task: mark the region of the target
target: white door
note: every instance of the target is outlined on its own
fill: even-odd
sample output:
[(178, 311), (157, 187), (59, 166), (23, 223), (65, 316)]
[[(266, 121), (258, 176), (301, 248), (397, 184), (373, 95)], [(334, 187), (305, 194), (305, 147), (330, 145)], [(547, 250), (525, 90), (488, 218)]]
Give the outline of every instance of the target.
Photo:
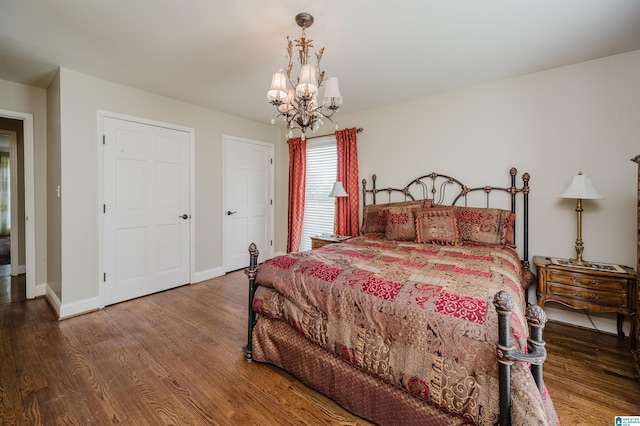
[(189, 283), (189, 179), (190, 173), (189, 134), (183, 131), (112, 118), (104, 117), (105, 142), (104, 147), (104, 227), (105, 305), (112, 304)]
[(260, 262), (273, 257), (273, 146), (261, 143), (230, 137), (225, 137), (225, 195), (223, 219), (223, 236), (224, 242), (223, 253), (225, 272), (231, 271), (247, 267), (249, 263), (248, 245), (255, 242), (260, 252)]

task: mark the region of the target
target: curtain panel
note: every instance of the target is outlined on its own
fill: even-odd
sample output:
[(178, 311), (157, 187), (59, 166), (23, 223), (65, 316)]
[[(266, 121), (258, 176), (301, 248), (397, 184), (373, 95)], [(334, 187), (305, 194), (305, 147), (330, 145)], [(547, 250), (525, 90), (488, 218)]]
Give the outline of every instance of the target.
[(289, 150), (289, 176), (288, 199), (288, 224), (287, 253), (299, 251), (304, 215), (305, 192), (306, 186), (306, 140), (299, 138), (292, 138), (288, 140)]
[(336, 213), (337, 231), (338, 235), (355, 236), (359, 234), (359, 220), (358, 216), (359, 210), (358, 162), (357, 153), (357, 132), (355, 128), (340, 130), (335, 132), (337, 151), (337, 181), (341, 181), (349, 197), (338, 197)]

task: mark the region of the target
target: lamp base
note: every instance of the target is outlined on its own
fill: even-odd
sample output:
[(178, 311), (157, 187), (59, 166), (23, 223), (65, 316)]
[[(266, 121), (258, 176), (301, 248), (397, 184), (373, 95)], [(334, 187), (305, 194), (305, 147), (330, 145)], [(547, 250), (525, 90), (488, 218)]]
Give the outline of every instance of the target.
[(582, 259), (569, 259), (569, 262), (574, 265), (578, 266), (587, 267), (591, 267), (591, 263)]

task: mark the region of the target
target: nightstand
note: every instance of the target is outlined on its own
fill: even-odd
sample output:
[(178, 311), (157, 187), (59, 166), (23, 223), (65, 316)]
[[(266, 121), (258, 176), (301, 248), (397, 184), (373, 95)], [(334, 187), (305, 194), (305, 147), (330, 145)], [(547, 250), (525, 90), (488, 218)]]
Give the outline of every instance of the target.
[(624, 337), (622, 326), (624, 315), (631, 316), (636, 312), (637, 275), (633, 269), (625, 266), (600, 264), (604, 269), (589, 268), (566, 264), (560, 260), (554, 260), (548, 257), (534, 256), (533, 263), (538, 267), (538, 305), (543, 308), (546, 301), (558, 302), (569, 307), (595, 312), (614, 312), (618, 314), (617, 321), (617, 329), (619, 337)]
[(337, 243), (341, 243), (351, 238), (352, 237), (346, 236), (339, 236), (335, 237), (331, 235), (327, 235), (323, 234), (324, 235), (319, 235), (311, 237), (312, 249), (316, 249), (324, 246), (328, 244)]

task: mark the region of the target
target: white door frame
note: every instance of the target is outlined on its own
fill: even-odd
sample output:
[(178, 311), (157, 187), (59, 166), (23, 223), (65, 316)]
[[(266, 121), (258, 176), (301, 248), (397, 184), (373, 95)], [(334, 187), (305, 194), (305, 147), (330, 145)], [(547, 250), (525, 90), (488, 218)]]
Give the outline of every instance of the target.
[(11, 255), (10, 266), (10, 272), (12, 276), (19, 275), (19, 260), (17, 255), (19, 251), (19, 239), (15, 237), (20, 235), (22, 225), (20, 220), (18, 220), (18, 162), (17, 139), (17, 131), (9, 131), (10, 151), (9, 149), (10, 159), (10, 227), (11, 231), (10, 248)]
[(25, 201), (25, 258), (26, 280), (26, 297), (33, 300), (36, 296), (35, 239), (35, 201), (34, 196), (35, 192), (34, 185), (34, 144), (33, 115), (31, 114), (0, 109), (0, 117), (19, 120), (23, 122), (24, 173)]
[[(270, 155), (275, 163), (274, 148), (274, 144), (227, 135), (223, 135), (222, 146), (222, 159), (222, 210), (221, 214), (223, 219), (222, 222), (222, 253), (223, 271), (227, 270), (226, 257), (224, 254), (225, 246), (227, 239), (227, 231), (226, 180), (226, 144), (228, 140), (235, 140), (246, 143), (258, 145), (270, 148)], [(269, 189), (271, 198), (273, 202), (271, 206), (271, 220), (269, 226), (269, 230), (272, 242), (274, 238), (275, 220), (275, 198), (274, 194), (275, 182), (275, 164), (270, 168), (271, 178), (271, 184)], [(275, 244), (275, 240), (271, 246), (270, 253), (263, 253), (261, 256), (261, 262), (273, 257)]]
[(195, 270), (195, 222), (197, 219), (195, 212), (195, 129), (174, 124), (151, 120), (133, 116), (101, 110), (97, 111), (97, 118), (98, 167), (99, 184), (98, 193), (98, 204), (97, 209), (99, 229), (98, 240), (98, 263), (99, 308), (105, 308), (105, 285), (104, 276), (105, 272), (104, 247), (105, 243), (104, 228), (104, 213), (103, 209), (104, 201), (104, 151), (103, 147), (104, 121), (105, 118), (111, 118), (139, 123), (142, 124), (167, 128), (189, 133), (189, 144), (190, 156), (189, 160), (190, 174), (189, 182), (190, 188), (190, 205), (189, 236), (190, 240), (189, 253), (189, 284), (195, 282), (194, 278)]

